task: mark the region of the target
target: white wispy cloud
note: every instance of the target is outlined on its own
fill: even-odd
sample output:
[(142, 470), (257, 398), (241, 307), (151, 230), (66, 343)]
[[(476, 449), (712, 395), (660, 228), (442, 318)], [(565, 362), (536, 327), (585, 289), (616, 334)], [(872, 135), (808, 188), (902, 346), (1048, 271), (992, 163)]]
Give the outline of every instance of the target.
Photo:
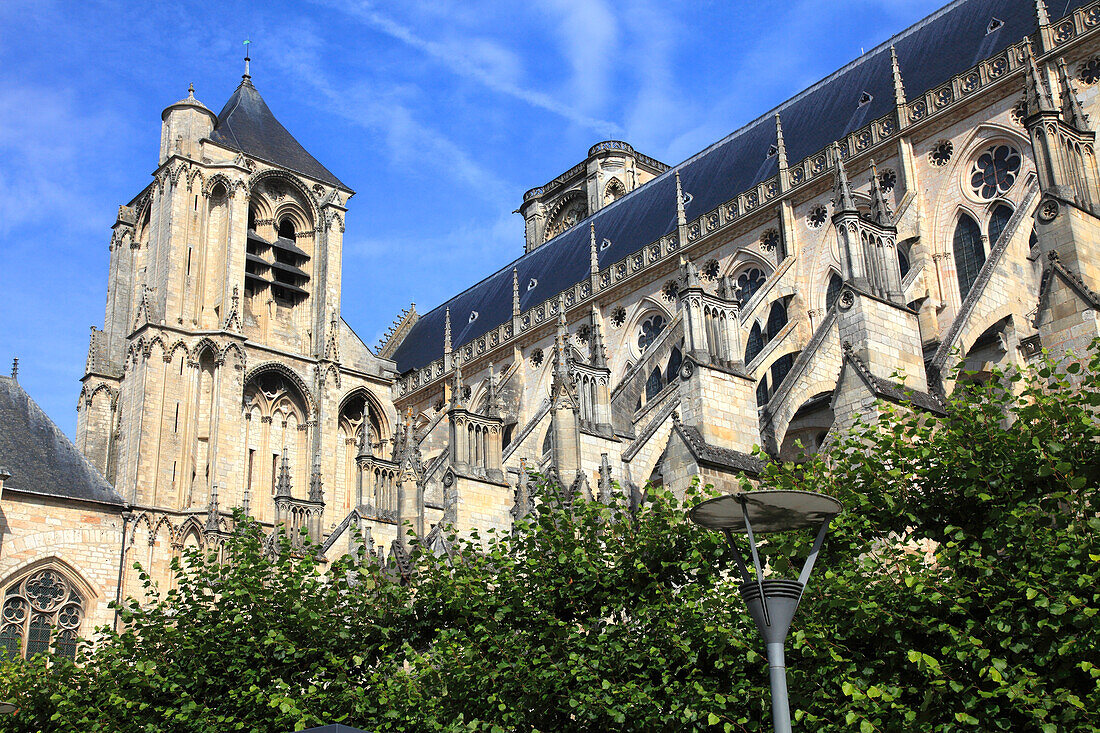
[(569, 94), (582, 110), (601, 110), (609, 103), (615, 74), (621, 61), (620, 38), (620, 24), (611, 5), (603, 0), (551, 0), (543, 8), (555, 21), (557, 40), (562, 49), (562, 55), (572, 71)]
[(618, 134), (621, 130), (617, 124), (585, 114), (573, 105), (564, 103), (548, 94), (527, 87), (516, 81), (515, 66), (500, 63), (515, 57), (488, 39), (465, 38), (458, 42), (447, 43), (427, 38), (392, 18), (375, 10), (371, 4), (364, 1), (335, 3), (328, 0), (318, 0), (320, 4), (348, 15), (440, 62), (454, 74), (476, 81), (492, 91), (512, 97), (534, 107), (550, 112), (605, 136)]

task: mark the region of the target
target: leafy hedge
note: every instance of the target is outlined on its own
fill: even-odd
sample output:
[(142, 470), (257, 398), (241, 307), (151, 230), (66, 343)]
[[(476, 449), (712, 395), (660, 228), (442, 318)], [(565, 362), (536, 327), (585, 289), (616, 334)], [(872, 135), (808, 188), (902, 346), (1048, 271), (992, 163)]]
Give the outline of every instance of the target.
[[(102, 631), (97, 645), (81, 651), (79, 666), (60, 659), (5, 662), (0, 670), (0, 698), (17, 702), (19, 714), (0, 717), (3, 731), (288, 731), (334, 721), (371, 730), (769, 730), (770, 721), (766, 666), (760, 641), (737, 593), (730, 554), (720, 538), (687, 522), (684, 509), (710, 494), (693, 489), (683, 502), (653, 487), (643, 510), (632, 518), (618, 507), (582, 502), (568, 511), (549, 502), (513, 535), (482, 538), (483, 549), (462, 549), (453, 565), (430, 555), (414, 554), (417, 572), (408, 586), (392, 582), (371, 562), (348, 557), (325, 569), (308, 557), (265, 558), (258, 529), (246, 520), (227, 546), (231, 564), (193, 556), (171, 592), (123, 608), (124, 632)], [(762, 485), (827, 492), (845, 502), (794, 623), (787, 647), (794, 726), (818, 731), (1092, 731), (1100, 725), (1097, 611), (1100, 606), (1100, 425), (1100, 347), (1088, 360), (960, 386), (942, 419), (888, 405), (874, 424), (857, 426), (827, 454), (798, 465), (770, 463)], [(790, 576), (788, 557), (805, 555), (811, 536), (773, 535), (763, 550), (773, 571)]]

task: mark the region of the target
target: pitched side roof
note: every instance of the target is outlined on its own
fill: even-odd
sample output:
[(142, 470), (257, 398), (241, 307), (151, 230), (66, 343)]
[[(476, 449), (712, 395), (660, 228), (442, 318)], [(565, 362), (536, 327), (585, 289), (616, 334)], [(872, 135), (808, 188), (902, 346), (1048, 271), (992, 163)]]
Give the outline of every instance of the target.
[[(825, 149), (830, 143), (889, 113), (895, 106), (890, 48), (895, 47), (908, 99), (913, 99), (1038, 30), (1033, 3), (1022, 0), (957, 0), (875, 48), (828, 77), (711, 146), (590, 216), (598, 242), (608, 239), (611, 245), (598, 253), (601, 269), (621, 260), (676, 230), (675, 173), (680, 172), (684, 192), (692, 197), (685, 207), (689, 222), (778, 173), (778, 160), (766, 152), (776, 142), (775, 113), (781, 116), (788, 159), (793, 163)], [(518, 269), (522, 311), (540, 303), (589, 276), (589, 227), (579, 224), (422, 316), (392, 356), (401, 372), (420, 368), (442, 356), (444, 311), (449, 307), (455, 328), (452, 338), (455, 350), (511, 318), (511, 270)], [(1060, 0), (1048, 3), (1051, 18), (1061, 18), (1086, 0)], [(994, 17), (1000, 24), (989, 30)], [(538, 285), (526, 289), (533, 278)]]
[(217, 121), (210, 137), (213, 141), (270, 163), (276, 164), (323, 182), (350, 191), (347, 187), (310, 154), (276, 119), (250, 80), (246, 77), (231, 96), (217, 117)]
[(8, 469), (12, 475), (5, 483), (5, 488), (36, 494), (109, 504), (123, 507), (126, 503), (100, 473), (83, 457), (75, 446), (18, 384), (14, 379), (0, 376), (0, 466)]

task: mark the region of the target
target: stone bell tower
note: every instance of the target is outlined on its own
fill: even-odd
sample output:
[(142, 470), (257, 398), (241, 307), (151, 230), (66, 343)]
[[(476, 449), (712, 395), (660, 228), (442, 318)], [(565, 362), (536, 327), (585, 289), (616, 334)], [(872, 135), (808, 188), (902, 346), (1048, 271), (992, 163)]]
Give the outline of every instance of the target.
[(336, 429), (339, 396), (333, 391), (340, 382), (340, 266), (346, 202), (353, 192), (314, 158), (277, 121), (256, 88), (246, 67), (246, 75), (218, 115), (197, 100), (194, 92), (163, 110), (158, 159), (151, 184), (120, 210), (111, 240), (110, 272), (104, 329), (93, 331), (78, 418), (78, 446), (134, 506), (185, 514), (209, 510), (219, 496), (223, 507), (246, 506), (262, 521), (275, 522), (278, 503), (285, 513), (308, 509), (310, 532), (319, 534), (323, 494), (321, 474), (337, 474), (336, 458), (323, 451), (322, 432)]

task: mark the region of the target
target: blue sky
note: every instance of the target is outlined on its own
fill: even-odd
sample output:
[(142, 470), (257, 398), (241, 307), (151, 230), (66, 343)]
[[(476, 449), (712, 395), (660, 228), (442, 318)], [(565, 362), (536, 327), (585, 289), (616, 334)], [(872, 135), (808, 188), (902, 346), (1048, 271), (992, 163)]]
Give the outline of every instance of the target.
[(624, 139), (640, 151), (673, 165), (741, 126), (936, 9), (940, 0), (803, 0), (799, 1), (553, 0), (526, 3), (446, 0), (273, 2), (111, 3), (6, 0), (0, 7), (0, 358), (3, 374), (18, 355), (22, 385), (69, 435), (75, 433), (75, 407), (91, 324), (102, 326), (110, 230), (116, 211), (147, 184), (156, 164), (161, 110), (195, 84), (196, 96), (216, 112), (240, 81), (242, 39), (252, 39), (252, 79), (274, 113), (310, 152), (353, 189), (345, 237), (343, 316), (372, 348), (396, 314), (414, 300), (422, 313), (523, 253), (523, 226), (516, 209), (525, 190), (543, 183), (582, 159), (591, 144), (607, 138)]

